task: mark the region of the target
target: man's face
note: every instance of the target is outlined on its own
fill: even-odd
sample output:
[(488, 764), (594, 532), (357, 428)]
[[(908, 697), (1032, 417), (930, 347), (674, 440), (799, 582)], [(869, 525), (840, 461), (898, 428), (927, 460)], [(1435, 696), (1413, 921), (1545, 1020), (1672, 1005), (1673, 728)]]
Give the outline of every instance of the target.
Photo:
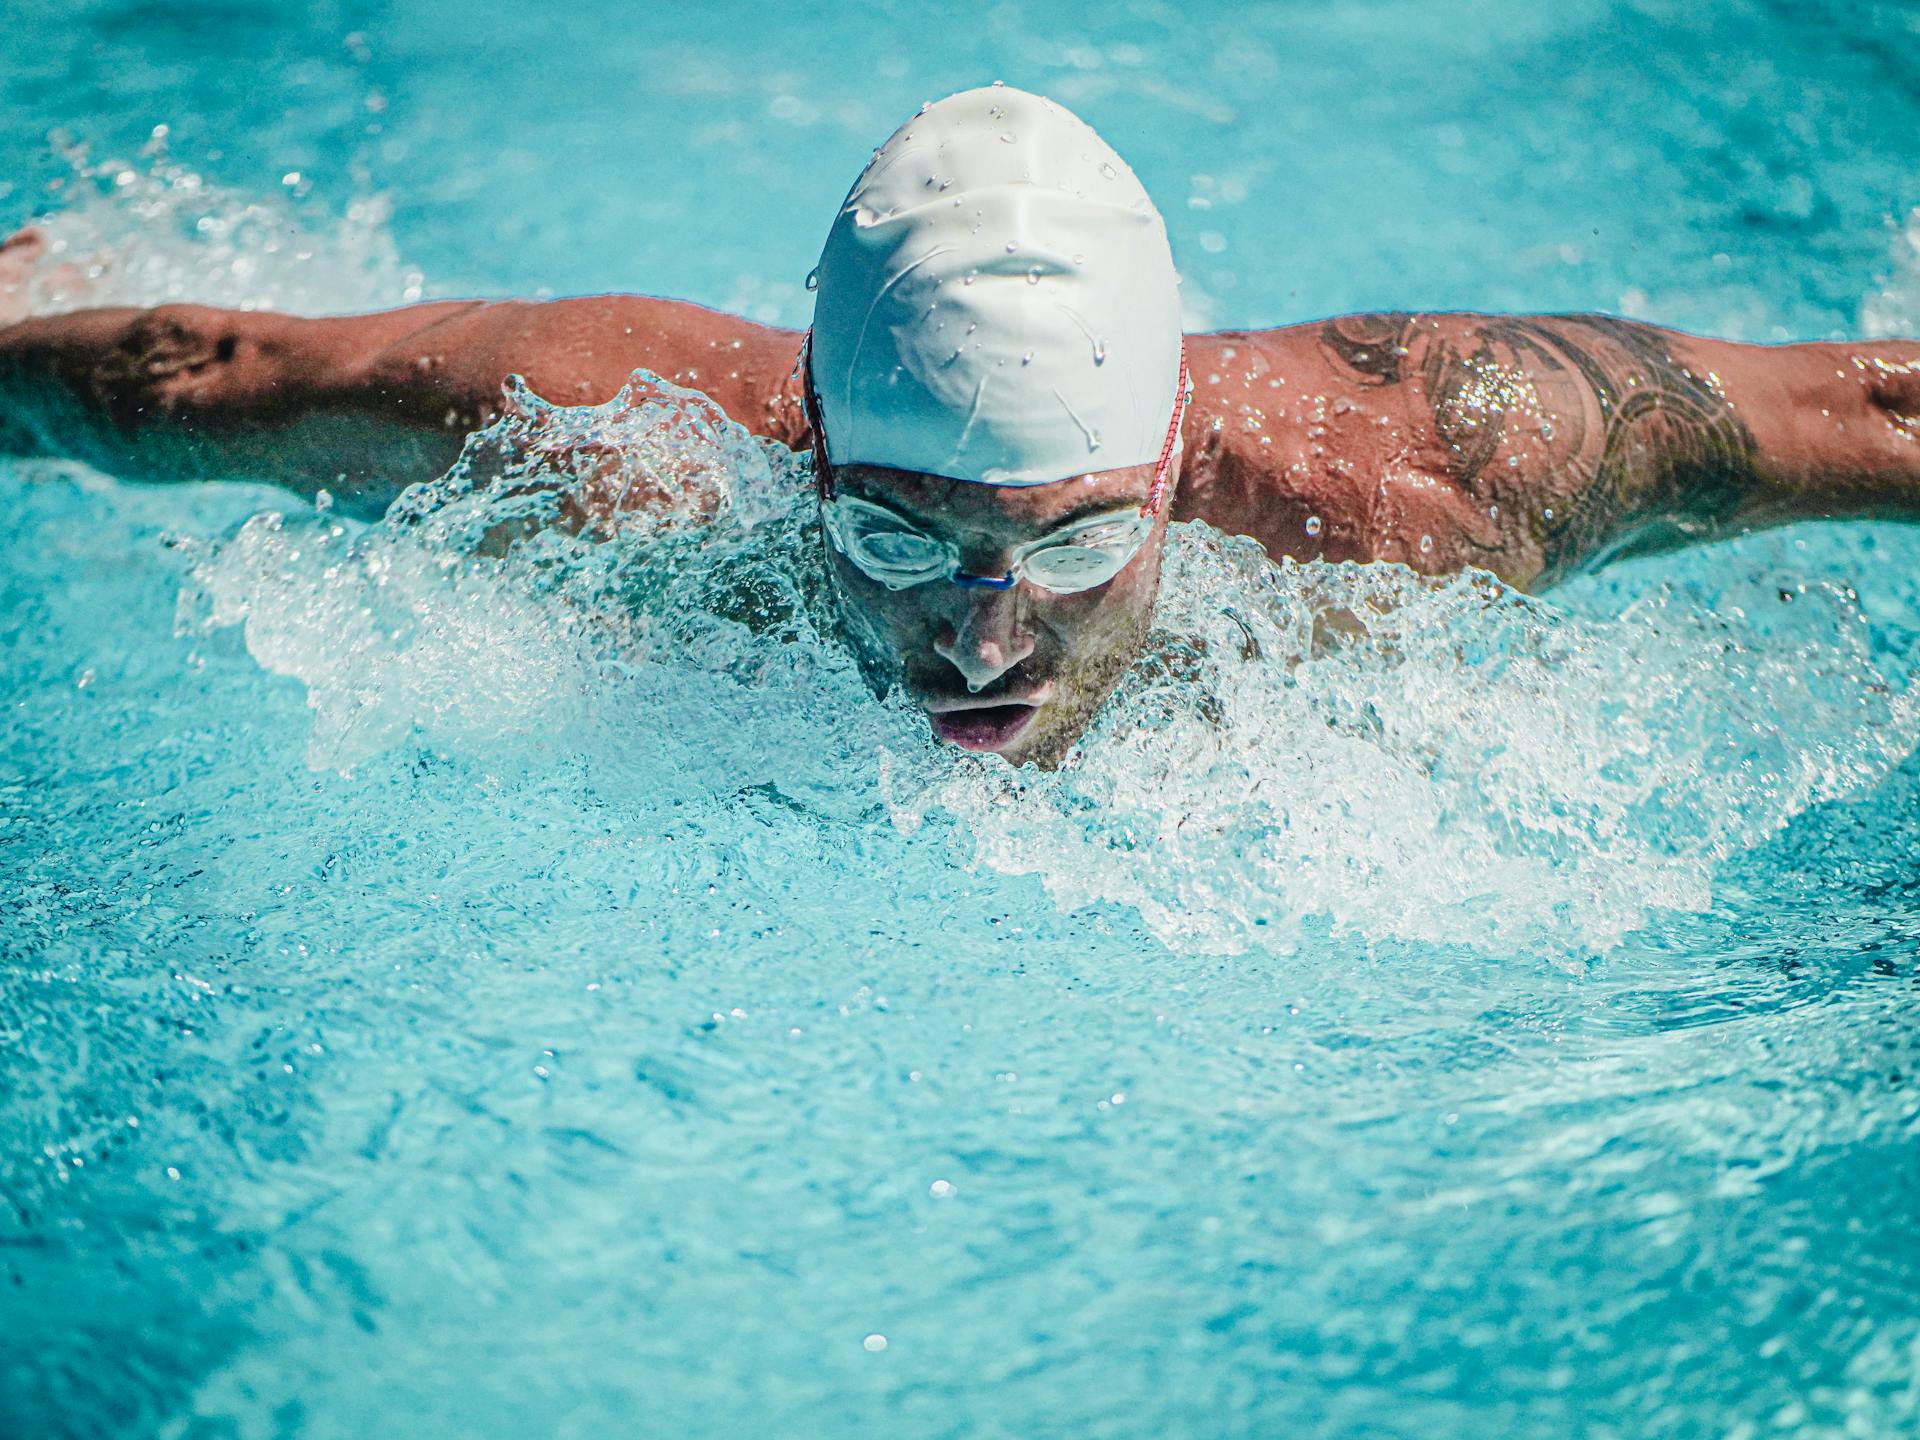
[[(868, 676), (881, 690), (896, 682), (927, 711), (936, 736), (967, 749), (997, 752), (1013, 763), (1057, 764), (1132, 662), (1145, 636), (1158, 583), (1168, 505), (1162, 503), (1140, 552), (1108, 583), (1078, 593), (1054, 594), (1022, 576), (1010, 589), (966, 588), (943, 578), (895, 591), (861, 573), (830, 541), (827, 545), (842, 620)], [(886, 506), (911, 521), (917, 530), (955, 544), (968, 573), (1004, 576), (1018, 548), (1075, 519), (1145, 503), (1155, 467), (1149, 464), (1029, 487), (996, 486), (869, 466), (835, 467), (836, 493)]]

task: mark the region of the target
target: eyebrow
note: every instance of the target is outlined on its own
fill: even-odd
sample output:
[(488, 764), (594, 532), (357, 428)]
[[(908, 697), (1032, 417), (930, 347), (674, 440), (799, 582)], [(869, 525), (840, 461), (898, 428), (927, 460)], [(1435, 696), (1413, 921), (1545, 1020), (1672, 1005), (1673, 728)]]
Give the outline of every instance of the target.
[[(1077, 506), (1048, 525), (1040, 534), (1048, 534), (1065, 529), (1079, 522), (1099, 515), (1126, 510), (1137, 510), (1143, 502), (1123, 498), (1096, 499)], [(847, 490), (849, 496), (892, 513), (918, 527), (937, 534), (945, 534), (944, 527), (915, 512), (910, 506), (879, 498), (856, 490)]]

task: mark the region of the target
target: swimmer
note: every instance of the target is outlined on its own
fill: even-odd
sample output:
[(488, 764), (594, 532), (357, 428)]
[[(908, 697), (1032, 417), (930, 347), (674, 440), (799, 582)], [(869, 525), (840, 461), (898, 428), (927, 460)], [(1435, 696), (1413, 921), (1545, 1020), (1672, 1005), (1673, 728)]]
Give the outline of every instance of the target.
[(822, 528), (845, 636), (878, 687), (903, 686), (945, 742), (1021, 762), (1056, 765), (1134, 659), (1149, 626), (1168, 521), (1194, 519), (1259, 540), (1275, 558), (1400, 562), (1426, 574), (1480, 566), (1516, 587), (1537, 588), (1608, 558), (1815, 516), (1920, 519), (1920, 343), (1749, 345), (1703, 339), (1605, 315), (1367, 314), (1284, 328), (1182, 336), (1176, 274), (1162, 218), (1125, 162), (1083, 122), (1049, 100), (997, 85), (951, 96), (908, 120), (871, 159), (832, 223), (818, 267), (814, 323), (805, 335), (670, 300), (623, 295), (530, 302), (452, 301), (363, 316), (318, 319), (177, 305), (28, 317), (24, 294), (45, 241), (24, 230), (0, 251), (0, 449), (81, 460), (131, 480), (272, 479), (376, 515), (407, 480), (441, 472), (458, 457), (466, 434), (497, 417), (509, 373), (563, 405), (606, 402), (638, 367), (705, 393), (754, 433), (814, 453)]

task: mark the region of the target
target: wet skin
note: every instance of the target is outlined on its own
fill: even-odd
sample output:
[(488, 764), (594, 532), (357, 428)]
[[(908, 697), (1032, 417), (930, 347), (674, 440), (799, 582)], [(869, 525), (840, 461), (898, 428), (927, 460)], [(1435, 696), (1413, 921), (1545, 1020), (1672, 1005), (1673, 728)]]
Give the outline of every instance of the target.
[[(1768, 524), (1827, 516), (1920, 520), (1920, 345), (1908, 340), (1751, 346), (1695, 337), (1613, 317), (1377, 314), (1187, 339), (1194, 388), (1170, 513), (1258, 539), (1275, 557), (1401, 562), (1428, 574), (1478, 566), (1521, 588), (1537, 588), (1624, 551), (1663, 548)], [(178, 305), (26, 317), (28, 274), (51, 275), (39, 236), (26, 231), (0, 245), (0, 452), (71, 457), (135, 481), (267, 477), (373, 516), (408, 482), (447, 468), (467, 433), (498, 415), (507, 374), (560, 404), (604, 403), (638, 367), (708, 395), (751, 432), (802, 450), (813, 446), (795, 366), (801, 335), (674, 300), (607, 295), (547, 302), (441, 302), (371, 315), (315, 318)], [(1165, 515), (1139, 557), (1108, 586), (1078, 596), (961, 590), (944, 582), (891, 593), (834, 559), (847, 630), (868, 669), (931, 707), (1045, 695), (1035, 714), (996, 748), (1012, 759), (1050, 763), (1062, 754), (1136, 653), (1157, 584)], [(1123, 472), (1015, 491), (869, 469), (842, 486), (911, 511), (963, 542), (975, 567), (995, 573), (1008, 546), (1030, 539), (1074, 508), (1075, 489), (1144, 495), (1144, 475)], [(991, 717), (955, 717), (939, 730), (962, 744), (993, 740)]]
[[(1022, 578), (1008, 590), (965, 587), (940, 579), (894, 591), (861, 573), (831, 544), (826, 546), (843, 627), (869, 678), (880, 691), (897, 684), (928, 713), (936, 736), (966, 748), (995, 751), (1015, 763), (1058, 764), (1129, 666), (1146, 632), (1158, 584), (1166, 526), (1164, 501), (1151, 533), (1126, 568), (1101, 587), (1059, 595)], [(838, 492), (887, 505), (912, 519), (923, 531), (955, 541), (971, 574), (1004, 575), (1015, 548), (1076, 518), (1145, 503), (1156, 467), (1148, 464), (1028, 487), (993, 487), (912, 472), (854, 465), (835, 468)]]

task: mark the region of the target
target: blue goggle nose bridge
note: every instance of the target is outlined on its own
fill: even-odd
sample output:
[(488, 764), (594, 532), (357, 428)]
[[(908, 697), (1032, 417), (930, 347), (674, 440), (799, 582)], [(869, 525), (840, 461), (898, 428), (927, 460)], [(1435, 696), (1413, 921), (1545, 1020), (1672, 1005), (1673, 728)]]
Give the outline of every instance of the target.
[(1016, 584), (1016, 576), (1011, 573), (998, 577), (975, 574), (971, 572), (955, 569), (950, 576), (951, 583), (962, 588), (977, 589), (1004, 590), (1011, 588)]

